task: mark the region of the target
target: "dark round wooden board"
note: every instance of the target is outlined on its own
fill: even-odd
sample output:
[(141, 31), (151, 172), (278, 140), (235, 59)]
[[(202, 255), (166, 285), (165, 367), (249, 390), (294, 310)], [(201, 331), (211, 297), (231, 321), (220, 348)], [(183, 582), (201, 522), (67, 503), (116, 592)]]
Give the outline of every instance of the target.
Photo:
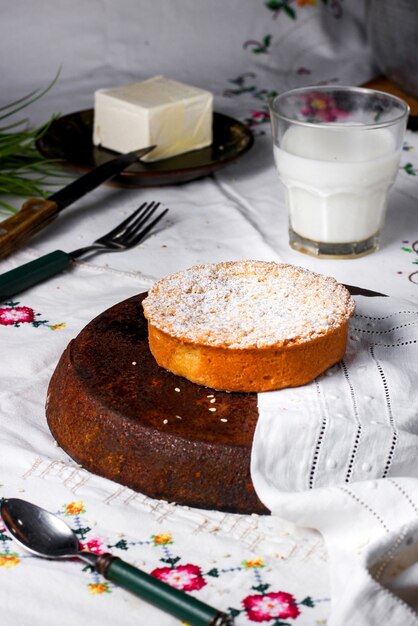
[[(90, 322), (68, 346), (61, 358), (50, 381), (46, 411), (49, 427), (58, 444), (78, 463), (89, 470), (152, 497), (195, 507), (241, 513), (268, 513), (254, 491), (250, 473), (251, 446), (258, 417), (257, 393), (229, 393), (212, 390), (173, 375), (157, 365), (148, 348), (147, 326), (141, 303), (146, 294), (140, 294), (112, 307)], [(350, 287), (352, 293), (372, 296), (381, 294)]]

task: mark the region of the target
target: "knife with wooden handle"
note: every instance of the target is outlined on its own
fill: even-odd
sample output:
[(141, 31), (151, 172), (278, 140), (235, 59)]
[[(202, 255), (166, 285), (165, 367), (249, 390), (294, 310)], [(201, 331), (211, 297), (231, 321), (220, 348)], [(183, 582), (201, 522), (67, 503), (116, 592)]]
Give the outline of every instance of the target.
[(0, 259), (8, 256), (35, 234), (55, 219), (59, 212), (104, 182), (123, 171), (127, 167), (151, 151), (156, 147), (152, 146), (121, 155), (104, 163), (80, 177), (62, 189), (45, 199), (32, 198), (26, 201), (18, 213), (0, 222)]

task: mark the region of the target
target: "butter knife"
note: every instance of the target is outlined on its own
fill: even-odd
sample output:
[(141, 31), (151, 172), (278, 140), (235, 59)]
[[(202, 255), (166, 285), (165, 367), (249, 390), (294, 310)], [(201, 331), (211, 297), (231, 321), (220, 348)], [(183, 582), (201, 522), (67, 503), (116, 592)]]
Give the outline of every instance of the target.
[(100, 165), (77, 179), (46, 199), (31, 198), (26, 201), (18, 213), (0, 223), (0, 259), (8, 256), (35, 234), (55, 219), (59, 212), (83, 196), (122, 171), (130, 165), (153, 150), (157, 146), (151, 146), (124, 154)]

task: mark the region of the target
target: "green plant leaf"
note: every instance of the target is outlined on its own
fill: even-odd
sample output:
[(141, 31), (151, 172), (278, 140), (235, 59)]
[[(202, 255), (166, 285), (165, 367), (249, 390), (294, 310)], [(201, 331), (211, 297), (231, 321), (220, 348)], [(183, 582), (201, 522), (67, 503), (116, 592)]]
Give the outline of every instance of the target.
[[(54, 79), (46, 88), (32, 91), (27, 95), (8, 104), (0, 107), (0, 123), (7, 119), (6, 123), (0, 126), (0, 196), (13, 196), (26, 198), (35, 196), (48, 197), (47, 187), (54, 183), (49, 179), (56, 179), (67, 177), (58, 167), (56, 162), (41, 155), (36, 148), (36, 143), (49, 129), (57, 115), (52, 115), (47, 122), (36, 128), (30, 128), (27, 118), (19, 119), (14, 119), (15, 115), (41, 98), (52, 88), (59, 76), (59, 71)], [(11, 200), (0, 197), (0, 212), (16, 213), (18, 209), (10, 204)], [(55, 184), (59, 183), (58, 179)]]

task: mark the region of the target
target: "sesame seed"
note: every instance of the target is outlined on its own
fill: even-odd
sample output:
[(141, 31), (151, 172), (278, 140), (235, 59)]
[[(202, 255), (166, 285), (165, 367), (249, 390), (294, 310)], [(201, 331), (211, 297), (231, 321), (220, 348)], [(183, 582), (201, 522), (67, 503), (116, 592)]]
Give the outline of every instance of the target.
[(132, 365), (136, 365), (138, 363), (136, 361), (132, 361)]
[(220, 421), (223, 422), (228, 422), (228, 419), (225, 418), (221, 418)]
[(163, 422), (163, 424), (167, 424), (168, 423), (168, 419), (164, 419)]
[(179, 415), (176, 415), (175, 417), (180, 420), (183, 418)]
[(214, 395), (212, 394), (208, 395), (207, 394), (207, 398), (214, 398)]
[(175, 392), (180, 392), (180, 388), (177, 387), (175, 388), (174, 389)]
[(214, 412), (216, 411), (216, 408), (212, 407), (211, 408), (210, 406), (209, 411)]
[(216, 401), (216, 399), (214, 398), (210, 400), (210, 403), (215, 403)]

